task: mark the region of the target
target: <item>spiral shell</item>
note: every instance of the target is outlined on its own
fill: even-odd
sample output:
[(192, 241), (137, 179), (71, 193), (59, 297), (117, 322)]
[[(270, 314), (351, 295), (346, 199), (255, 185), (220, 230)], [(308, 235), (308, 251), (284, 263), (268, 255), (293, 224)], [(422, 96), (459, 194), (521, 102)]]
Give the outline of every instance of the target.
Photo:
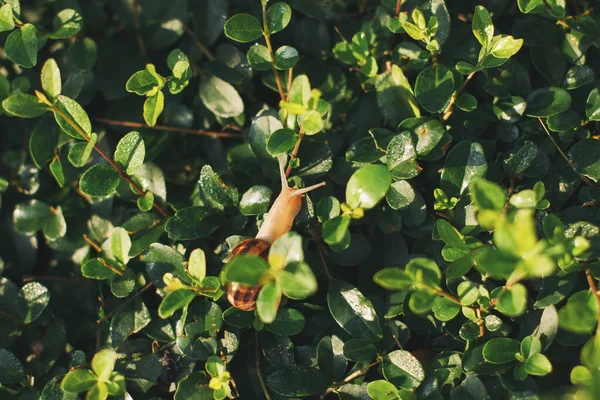
[[(253, 311), (256, 307), (256, 300), (259, 292), (262, 286), (249, 286), (234, 282), (229, 284), (227, 287), (227, 300), (235, 307), (244, 311)], [(239, 242), (231, 251), (229, 258), (241, 254), (254, 254), (263, 257), (266, 261), (271, 244), (263, 239), (251, 238)]]

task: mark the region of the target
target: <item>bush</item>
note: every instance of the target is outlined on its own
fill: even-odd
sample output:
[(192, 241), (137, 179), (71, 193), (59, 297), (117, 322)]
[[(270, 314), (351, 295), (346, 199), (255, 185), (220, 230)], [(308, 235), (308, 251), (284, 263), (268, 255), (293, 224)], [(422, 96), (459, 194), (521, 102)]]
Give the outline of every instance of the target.
[[(301, 397), (339, 399), (597, 398), (600, 388), (600, 295), (597, 288), (600, 271), (600, 147), (598, 122), (600, 118), (600, 18), (593, 1), (540, 0), (456, 1), (351, 0), (347, 1), (267, 0), (144, 1), (0, 0), (0, 31), (4, 42), (0, 79), (2, 158), (0, 164), (0, 398), (5, 399), (169, 399), (280, 399)], [(278, 162), (291, 179), (281, 195)], [(300, 204), (297, 188), (316, 185)]]

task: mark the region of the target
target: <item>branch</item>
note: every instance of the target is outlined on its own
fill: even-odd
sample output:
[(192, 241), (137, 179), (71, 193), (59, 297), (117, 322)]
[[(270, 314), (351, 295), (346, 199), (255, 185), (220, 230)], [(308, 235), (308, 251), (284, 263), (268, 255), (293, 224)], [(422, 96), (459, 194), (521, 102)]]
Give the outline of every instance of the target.
[[(127, 181), (141, 196), (145, 196), (146, 193), (144, 191), (137, 183), (132, 180), (130, 176), (126, 174), (114, 160), (113, 160), (96, 144), (94, 148), (118, 173), (121, 177)], [(57, 107), (53, 107), (53, 111), (58, 114), (74, 128), (83, 138), (89, 142), (89, 138), (85, 131), (83, 131), (79, 125), (74, 122), (71, 118), (59, 109)], [(153, 206), (157, 212), (166, 217), (169, 214), (155, 201), (153, 204)]]
[(597, 318), (598, 322), (597, 329), (597, 335), (600, 335), (600, 296), (598, 293), (598, 291), (595, 280), (591, 273), (589, 269), (586, 269), (585, 271), (588, 284), (593, 295), (595, 300), (596, 306)]
[(446, 109), (443, 111), (441, 121), (445, 121), (449, 119), (452, 114), (454, 104), (457, 98), (460, 94), (465, 88), (474, 75), (476, 71), (472, 71), (467, 77), (463, 83), (459, 88), (453, 95)]
[(332, 392), (336, 389), (343, 385), (364, 374), (371, 368), (381, 362), (381, 360), (378, 360), (361, 369), (356, 371), (349, 375), (343, 380), (336, 383), (331, 387), (326, 390), (324, 394), (319, 398), (322, 400), (324, 400), (328, 394)]
[(255, 365), (258, 378), (263, 392), (266, 400), (272, 400), (269, 393), (264, 379), (262, 375), (260, 360), (260, 356), (259, 339), (258, 331), (255, 331)]
[(170, 132), (174, 132), (205, 136), (216, 138), (218, 137), (225, 138), (240, 138), (243, 137), (239, 134), (228, 132), (209, 131), (200, 129), (193, 129), (174, 127), (160, 125), (150, 126), (146, 124), (130, 121), (115, 120), (97, 117), (91, 119), (95, 121), (111, 125), (154, 130), (158, 130)]
[[(300, 145), (303, 138), (304, 134), (302, 131), (302, 128), (300, 128), (298, 139), (291, 155), (291, 161), (295, 160), (297, 158), (297, 154), (299, 150)], [(289, 177), (292, 168), (289, 164), (286, 170), (286, 177)]]
[(195, 44), (206, 56), (211, 62), (213, 62), (217, 59), (215, 57), (203, 43), (199, 40), (191, 29), (185, 24), (183, 24), (183, 26), (185, 30)]
[(100, 319), (95, 322), (98, 324), (100, 324), (113, 316), (121, 310), (128, 304), (136, 298), (148, 290), (153, 286), (154, 282), (152, 281), (145, 286), (141, 289), (138, 292), (128, 299), (114, 310)]
[(538, 119), (544, 130), (556, 148), (567, 163), (573, 170), (578, 176), (582, 182), (588, 186), (593, 187), (595, 186), (589, 179), (581, 174), (576, 170), (574, 165), (556, 142), (540, 117)]
[(285, 96), (280, 78), (276, 68), (275, 67), (275, 58), (271, 42), (266, 19), (266, 1), (262, 1), (263, 26), (263, 34), (271, 59), (271, 68), (273, 72), (278, 90), (281, 100), (285, 102)]

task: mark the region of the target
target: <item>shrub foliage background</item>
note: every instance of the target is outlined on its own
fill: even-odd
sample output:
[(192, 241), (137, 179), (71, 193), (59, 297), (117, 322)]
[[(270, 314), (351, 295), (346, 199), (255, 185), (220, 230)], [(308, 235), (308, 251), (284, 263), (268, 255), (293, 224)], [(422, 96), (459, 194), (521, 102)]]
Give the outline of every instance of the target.
[[(600, 25), (594, 1), (536, 0), (447, 1), (441, 0), (272, 1), (262, 0), (145, 1), (5, 0), (0, 1), (0, 40), (4, 45), (0, 66), (1, 134), (0, 191), (0, 397), (20, 399), (129, 398), (138, 399), (311, 398), (376, 399), (558, 398), (592, 399), (600, 393), (599, 266), (600, 95), (597, 77), (600, 70)], [(272, 243), (268, 262), (255, 256), (235, 257), (223, 268), (229, 249), (245, 237), (253, 237), (279, 188), (276, 157), (287, 155), (294, 185), (328, 184), (308, 196), (291, 232)], [(226, 282), (262, 285), (256, 313), (231, 309), (223, 294)]]

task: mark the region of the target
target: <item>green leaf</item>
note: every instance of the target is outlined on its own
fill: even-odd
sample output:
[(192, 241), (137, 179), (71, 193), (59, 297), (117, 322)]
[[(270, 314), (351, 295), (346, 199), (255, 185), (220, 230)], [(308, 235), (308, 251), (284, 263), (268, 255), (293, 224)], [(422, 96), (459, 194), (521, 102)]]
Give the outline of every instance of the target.
[(286, 28), (289, 23), (291, 19), (292, 11), (291, 7), (287, 3), (281, 2), (277, 2), (271, 6), (267, 9), (265, 14), (267, 30), (269, 34), (273, 34), (281, 31)]
[(42, 87), (44, 91), (49, 97), (53, 99), (61, 94), (62, 87), (61, 76), (60, 71), (56, 62), (52, 57), (46, 61), (42, 67), (41, 76), (41, 81)]
[(246, 285), (253, 286), (258, 284), (262, 276), (269, 268), (269, 263), (261, 257), (249, 254), (240, 254), (235, 256), (227, 263), (225, 271), (225, 280), (228, 282), (238, 282)]
[(406, 274), (412, 279), (415, 284), (422, 284), (432, 288), (439, 288), (441, 280), (441, 273), (439, 268), (435, 261), (421, 257), (417, 257), (410, 260), (405, 267)]
[(436, 222), (436, 228), (438, 233), (440, 237), (447, 245), (455, 248), (468, 250), (469, 248), (465, 241), (465, 239), (463, 235), (447, 221), (439, 218)]
[(442, 189), (450, 196), (460, 196), (468, 189), (470, 184), (485, 175), (487, 171), (487, 161), (481, 144), (465, 140), (460, 142), (450, 150), (446, 158), (444, 167), (441, 176)]
[(105, 349), (100, 351), (95, 354), (91, 361), (91, 366), (92, 370), (97, 376), (99, 382), (106, 382), (109, 378), (114, 369), (117, 358), (117, 354), (114, 350), (110, 349)]
[(535, 9), (543, 9), (544, 5), (544, 4), (543, 0), (518, 0), (517, 2), (519, 9), (521, 12), (526, 14), (533, 11), (539, 11)]
[(65, 178), (64, 173), (61, 162), (59, 157), (55, 157), (49, 165), (49, 168), (51, 173), (60, 187), (63, 187), (65, 183)]
[(585, 139), (578, 142), (569, 149), (568, 156), (573, 164), (575, 171), (589, 178), (595, 182), (600, 181), (600, 159), (598, 159), (597, 155), (600, 148), (600, 141), (593, 139)]
[(415, 85), (415, 95), (420, 104), (428, 111), (434, 113), (441, 112), (448, 106), (451, 97), (454, 91), (455, 84), (452, 72), (446, 67), (441, 64), (436, 64), (434, 68), (426, 68), (421, 71), (418, 76)]
[(91, 167), (81, 176), (79, 184), (81, 191), (85, 194), (92, 197), (104, 197), (113, 193), (119, 185), (120, 179), (119, 173), (114, 168), (107, 164), (96, 164)]
[(302, 313), (296, 309), (290, 308), (280, 307), (274, 320), (271, 324), (265, 325), (265, 329), (278, 335), (285, 336), (292, 336), (301, 332), (305, 325), (305, 319)]
[(13, 224), (16, 231), (29, 235), (32, 235), (39, 230), (43, 229), (44, 233), (49, 240), (54, 240), (64, 236), (66, 233), (67, 227), (60, 205), (55, 208), (43, 202), (36, 200), (31, 200), (27, 202), (19, 204), (15, 207), (13, 214)]
[[(436, 319), (443, 322), (452, 320), (458, 315), (461, 310), (461, 306), (453, 301), (447, 298), (443, 297), (437, 297), (433, 306), (432, 310)], [(413, 298), (411, 295), (411, 299)]]
[(285, 129), (280, 129), (272, 133), (269, 137), (267, 141), (267, 150), (270, 155), (274, 157), (277, 157), (282, 154), (286, 153), (294, 147), (298, 139), (298, 135), (292, 130), (283, 128)]
[(272, 194), (272, 190), (268, 187), (260, 185), (256, 185), (247, 190), (242, 196), (239, 206), (241, 214), (245, 216), (260, 215), (265, 213), (269, 210), (269, 206)]
[(133, 175), (140, 169), (144, 161), (145, 153), (145, 145), (141, 135), (135, 131), (131, 131), (118, 142), (114, 155), (114, 159), (120, 167), (122, 167), (128, 175)]
[(101, 258), (94, 258), (87, 261), (82, 265), (81, 269), (82, 275), (87, 278), (101, 280), (107, 279), (113, 277), (120, 269), (112, 264), (109, 260)]
[(552, 365), (546, 356), (540, 353), (536, 353), (528, 357), (524, 365), (525, 366), (525, 370), (528, 374), (536, 376), (543, 376), (547, 375), (552, 372)]
[(309, 265), (303, 262), (290, 262), (279, 275), (277, 279), (282, 291), (288, 298), (296, 300), (303, 300), (316, 293), (318, 286), (317, 280), (309, 266)]
[(235, 117), (244, 112), (244, 104), (236, 89), (230, 84), (212, 75), (210, 78), (203, 79), (200, 84), (200, 97), (204, 105), (213, 113), (217, 116), (225, 118)]
[(542, 348), (542, 344), (539, 338), (535, 336), (528, 336), (523, 339), (520, 345), (520, 351), (523, 356), (527, 359), (532, 355), (541, 352)]
[(188, 272), (191, 278), (195, 280), (198, 284), (202, 282), (206, 276), (206, 258), (205, 254), (203, 250), (199, 248), (192, 250), (188, 262)]
[(587, 99), (586, 106), (586, 116), (589, 121), (600, 121), (600, 91), (598, 88), (594, 88), (590, 93)]
[(382, 338), (383, 334), (376, 312), (370, 300), (365, 297), (357, 288), (346, 282), (332, 278), (329, 283), (327, 298), (329, 309), (333, 317), (340, 326), (354, 337), (362, 338), (374, 342)]
[(385, 195), (391, 184), (392, 178), (386, 167), (382, 165), (370, 165), (360, 169), (353, 174), (348, 181), (346, 188), (346, 201), (350, 207), (355, 208), (360, 207), (364, 209), (370, 209), (376, 206)]
[(263, 323), (268, 324), (272, 323), (275, 319), (281, 298), (282, 292), (278, 282), (270, 282), (261, 288), (256, 301), (257, 314)]
[(138, 332), (147, 326), (151, 320), (150, 312), (142, 301), (140, 297), (136, 297), (133, 301), (128, 303), (123, 309), (112, 318), (110, 326), (110, 334), (113, 345), (116, 345), (126, 340), (128, 336)]
[(71, 392), (79, 392), (86, 391), (96, 384), (98, 378), (96, 376), (92, 371), (86, 368), (72, 369), (63, 379), (61, 383), (61, 387), (64, 391)]
[(153, 208), (154, 202), (154, 196), (152, 192), (146, 192), (144, 196), (142, 196), (138, 197), (136, 201), (139, 209), (144, 212), (148, 212), (149, 211)]
[(365, 362), (369, 362), (373, 360), (377, 355), (377, 349), (374, 344), (364, 339), (350, 339), (344, 343), (343, 349), (343, 353), (346, 358), (353, 361), (358, 362), (362, 361)]
[(571, 295), (564, 307), (560, 309), (558, 315), (560, 328), (577, 333), (590, 333), (595, 327), (597, 323), (596, 305), (592, 293), (588, 290), (582, 290)]
[(237, 207), (239, 200), (239, 195), (237, 189), (230, 187), (223, 182), (218, 174), (217, 175), (209, 165), (204, 165), (200, 173), (199, 184), (201, 192), (207, 204), (216, 209), (224, 209), (224, 207)]
[(80, 104), (70, 98), (63, 95), (59, 95), (55, 106), (54, 115), (57, 122), (63, 131), (73, 138), (80, 139), (84, 139), (82, 132), (85, 137), (89, 137), (92, 132), (91, 122), (87, 114)]
[(418, 387), (421, 384), (425, 377), (425, 371), (421, 364), (409, 351), (401, 350), (396, 350), (389, 353), (383, 358), (382, 367), (383, 374), (387, 381), (398, 387), (410, 389)]
[(366, 390), (371, 399), (378, 400), (386, 400), (401, 399), (398, 389), (392, 384), (385, 380), (376, 380), (368, 383)]
[(332, 335), (334, 336), (324, 336), (319, 342), (317, 346), (317, 360), (320, 370), (324, 372), (330, 379), (335, 380), (340, 379), (346, 370), (347, 366), (347, 361), (343, 351), (344, 343), (338, 336)]
[(289, 46), (281, 46), (276, 50), (275, 55), (275, 68), (279, 70), (287, 70), (295, 66), (299, 59), (299, 54), (297, 50), (293, 47)]
[(15, 25), (14, 21), (13, 16), (12, 8), (10, 4), (4, 4), (0, 9), (0, 32), (11, 31), (14, 29)]
[(174, 216), (170, 218), (165, 227), (165, 230), (171, 239), (178, 240), (192, 240), (210, 235), (215, 230), (216, 230), (223, 221), (224, 217), (221, 212), (213, 208), (198, 206), (194, 206), (180, 209), (176, 212)]
[(478, 107), (478, 102), (476, 98), (472, 95), (467, 93), (463, 93), (457, 97), (454, 104), (461, 110), (468, 112), (474, 111)]
[(90, 136), (90, 142), (78, 142), (74, 144), (70, 149), (68, 155), (69, 162), (74, 166), (78, 168), (85, 166), (89, 160), (92, 152), (97, 142), (98, 138), (97, 134), (93, 133)]
[(39, 102), (37, 97), (25, 93), (17, 92), (3, 100), (2, 107), (7, 114), (22, 118), (33, 118), (38, 117), (51, 110), (51, 108), (47, 105)]
[(323, 225), (323, 239), (328, 245), (333, 246), (340, 244), (344, 241), (349, 232), (348, 230), (351, 219), (350, 215), (341, 215), (326, 221)]
[(486, 8), (482, 6), (476, 6), (473, 16), (472, 29), (475, 36), (484, 49), (485, 52), (488, 48), (494, 35), (494, 26), (490, 15)]
[(158, 308), (158, 315), (162, 318), (167, 318), (171, 316), (177, 310), (187, 306), (196, 296), (196, 292), (192, 290), (186, 289), (180, 289), (166, 295), (161, 302)]
[(499, 120), (506, 122), (513, 123), (519, 121), (523, 115), (527, 106), (527, 104), (522, 97), (512, 96), (514, 97), (509, 97), (497, 99), (494, 103), (493, 108), (494, 113)]
[(126, 264), (129, 260), (129, 251), (131, 247), (131, 240), (128, 234), (124, 229), (120, 227), (115, 227), (111, 233), (110, 243), (111, 245), (111, 251), (114, 258), (124, 264)]
[(510, 317), (515, 317), (521, 315), (525, 311), (527, 303), (527, 289), (521, 283), (517, 283), (509, 288), (503, 287), (497, 295), (496, 309), (503, 314)]
[(523, 39), (515, 39), (511, 36), (501, 36), (498, 40), (494, 40), (491, 47), (491, 55), (497, 58), (503, 59), (507, 59), (511, 57), (518, 52), (521, 48), (523, 44)]
[(482, 355), (487, 362), (494, 364), (502, 364), (516, 361), (515, 354), (519, 353), (520, 345), (518, 341), (510, 338), (493, 338), (488, 341), (483, 348)]
[(160, 90), (161, 84), (157, 78), (157, 74), (152, 74), (147, 68), (136, 72), (130, 77), (126, 83), (126, 90), (137, 94), (141, 96)]
[(400, 210), (405, 209), (416, 201), (416, 193), (414, 189), (408, 181), (404, 180), (398, 180), (400, 181), (393, 182), (386, 194), (386, 200), (388, 204), (392, 209), (396, 210)]
[(22, 318), (24, 323), (29, 324), (37, 319), (47, 306), (50, 300), (50, 294), (47, 288), (43, 285), (37, 282), (29, 282), (22, 287), (18, 294), (21, 307)]
[(478, 209), (483, 210), (502, 210), (506, 202), (506, 192), (498, 185), (484, 179), (477, 179), (471, 183), (469, 192), (471, 199)]
[(213, 396), (214, 390), (208, 387), (209, 379), (204, 371), (194, 371), (177, 382), (177, 390), (174, 397), (174, 400), (212, 400)]
[(50, 34), (50, 38), (55, 39), (65, 39), (77, 35), (81, 30), (83, 26), (83, 18), (78, 12), (72, 9), (63, 9), (54, 17), (52, 25), (54, 30)]
[(24, 68), (31, 68), (37, 64), (37, 53), (38, 49), (37, 30), (34, 25), (27, 23), (20, 28), (14, 31), (7, 37), (4, 48), (7, 58), (20, 66)]
[(245, 43), (253, 41), (261, 37), (263, 33), (260, 22), (254, 17), (248, 14), (237, 14), (226, 20), (224, 27), (224, 33), (228, 38), (238, 42)]
[(154, 95), (150, 96), (145, 100), (143, 108), (143, 113), (144, 121), (150, 126), (155, 126), (159, 117), (163, 111), (164, 107), (164, 94), (159, 89)]
[(389, 267), (381, 270), (376, 273), (373, 278), (374, 282), (387, 289), (392, 290), (407, 290), (413, 285), (413, 281), (412, 277), (408, 275), (405, 271), (399, 268)]
[(396, 126), (403, 120), (407, 118), (420, 116), (420, 111), (408, 80), (400, 68), (393, 64), (390, 71), (377, 76), (375, 85), (377, 93), (377, 101), (380, 108), (385, 119), (388, 120), (391, 126)]
[(314, 110), (309, 110), (302, 118), (302, 131), (307, 135), (313, 135), (323, 130), (325, 126), (323, 119), (318, 111)]
[(253, 69), (260, 71), (266, 71), (270, 69), (272, 65), (272, 60), (269, 51), (267, 47), (261, 44), (256, 43), (252, 46), (248, 50), (246, 55), (248, 62)]
[(387, 146), (386, 162), (393, 177), (397, 179), (409, 179), (415, 177), (420, 172), (421, 168), (416, 160), (417, 154), (410, 132), (404, 131), (394, 137)]
[(571, 98), (569, 94), (566, 90), (556, 87), (544, 87), (531, 92), (527, 98), (527, 104), (526, 115), (533, 117), (549, 117), (566, 111), (571, 106)]

